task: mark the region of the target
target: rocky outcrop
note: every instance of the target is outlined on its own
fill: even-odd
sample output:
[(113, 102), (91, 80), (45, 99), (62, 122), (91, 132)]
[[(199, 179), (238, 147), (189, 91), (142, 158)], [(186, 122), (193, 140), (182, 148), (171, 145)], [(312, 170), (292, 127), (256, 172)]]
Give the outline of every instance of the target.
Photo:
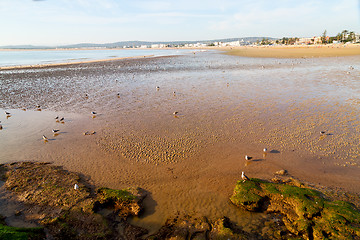
[[(106, 188), (101, 188), (94, 191), (78, 174), (66, 171), (60, 167), (54, 166), (46, 163), (24, 162), (1, 165), (1, 170), (6, 189), (15, 194), (17, 201), (27, 205), (27, 211), (22, 214), (36, 216), (36, 219), (31, 219), (38, 222), (42, 228), (36, 230), (44, 232), (43, 227), (49, 235), (47, 236), (53, 239), (126, 239), (123, 233), (118, 232), (119, 228), (127, 229), (125, 235), (134, 234), (134, 236), (146, 234), (148, 230), (139, 229), (131, 225), (126, 221), (129, 216), (135, 216), (139, 215), (142, 209), (141, 203), (146, 193), (137, 188), (131, 188), (119, 190)], [(105, 208), (110, 211), (106, 214), (99, 214)], [(0, 229), (0, 237), (2, 233)]]
[(272, 213), (277, 212), (283, 216), (282, 221), (285, 225), (288, 231), (297, 236), (304, 239), (349, 239), (360, 238), (360, 213), (358, 209), (350, 203), (342, 201), (331, 201), (323, 197), (321, 193), (313, 189), (289, 185), (289, 184), (267, 182), (257, 179), (252, 179), (249, 181), (239, 181), (236, 185), (234, 192), (230, 199), (232, 203), (249, 211), (256, 211)]

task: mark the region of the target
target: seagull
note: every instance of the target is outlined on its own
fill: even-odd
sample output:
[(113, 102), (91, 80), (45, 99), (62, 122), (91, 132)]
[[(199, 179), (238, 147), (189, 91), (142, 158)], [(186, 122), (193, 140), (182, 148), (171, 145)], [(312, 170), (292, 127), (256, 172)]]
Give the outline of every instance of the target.
[(161, 88), (158, 86), (155, 88), (158, 90)]
[(176, 111), (172, 113), (175, 115), (179, 113)]
[(325, 134), (325, 131), (320, 131), (320, 134)]
[(5, 114), (8, 116), (12, 114), (11, 113), (6, 111), (5, 110)]
[(88, 94), (85, 94), (85, 98), (88, 98)]
[(1, 124), (0, 125), (0, 130), (4, 129), (3, 128)]
[(245, 160), (251, 160), (253, 158), (247, 155), (245, 155)]
[(117, 93), (117, 97), (120, 98), (120, 93)]
[(74, 186), (75, 191), (76, 190), (80, 189), (79, 188), (79, 187), (76, 183)]
[(91, 114), (96, 115), (97, 113), (93, 111), (92, 110)]
[(48, 139), (44, 134), (42, 137), (46, 142)]
[(64, 117), (63, 116), (60, 120), (60, 121), (64, 121)]
[(241, 177), (244, 183), (246, 180), (251, 180), (244, 174), (243, 170), (242, 173)]
[(267, 152), (267, 148), (264, 148), (263, 151), (265, 154)]
[(59, 132), (61, 130), (57, 129), (52, 129), (52, 132), (55, 133)]
[(55, 119), (58, 120), (59, 118), (59, 116), (56, 116)]

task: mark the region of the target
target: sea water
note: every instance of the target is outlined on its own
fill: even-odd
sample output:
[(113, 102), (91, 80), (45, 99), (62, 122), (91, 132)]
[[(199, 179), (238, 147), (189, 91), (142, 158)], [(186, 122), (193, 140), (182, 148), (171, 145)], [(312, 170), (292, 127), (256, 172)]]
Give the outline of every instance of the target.
[(193, 51), (195, 50), (181, 49), (93, 49), (87, 50), (83, 49), (71, 50), (59, 50), (56, 49), (52, 50), (8, 50), (0, 51), (0, 67), (5, 67), (29, 65), (38, 65), (49, 64), (66, 63), (88, 61), (105, 59), (148, 56), (161, 56), (182, 55)]

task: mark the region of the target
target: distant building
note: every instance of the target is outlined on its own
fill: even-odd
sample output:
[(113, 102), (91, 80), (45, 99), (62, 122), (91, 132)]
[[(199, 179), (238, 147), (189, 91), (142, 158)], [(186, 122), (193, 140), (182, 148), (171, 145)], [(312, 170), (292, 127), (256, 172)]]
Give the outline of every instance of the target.
[(165, 44), (153, 44), (152, 43), (151, 48), (164, 48), (168, 46)]
[(358, 43), (360, 42), (360, 34), (359, 33), (355, 33), (355, 42)]
[(313, 37), (312, 39), (312, 43), (315, 44), (321, 44), (322, 42), (322, 37)]
[(312, 39), (314, 38), (299, 38), (296, 42), (296, 44), (301, 45), (308, 45), (313, 43)]

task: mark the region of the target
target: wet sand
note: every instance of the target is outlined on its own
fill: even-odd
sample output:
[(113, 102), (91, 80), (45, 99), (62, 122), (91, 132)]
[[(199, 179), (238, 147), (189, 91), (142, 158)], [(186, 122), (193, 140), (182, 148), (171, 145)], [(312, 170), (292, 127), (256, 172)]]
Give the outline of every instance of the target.
[[(212, 52), (184, 56), (125, 60), (28, 69), (0, 70), (1, 92), (0, 107), (12, 113), (10, 119), (0, 113), (3, 128), (0, 132), (0, 159), (2, 163), (23, 160), (50, 161), (69, 170), (82, 173), (90, 177), (95, 185), (116, 188), (138, 186), (150, 192), (152, 196), (145, 201), (146, 211), (142, 217), (132, 221), (138, 225), (156, 227), (164, 223), (165, 219), (178, 211), (191, 214), (205, 215), (211, 218), (226, 216), (248, 229), (256, 227), (251, 224), (263, 216), (238, 210), (229, 203), (228, 198), (232, 193), (235, 184), (244, 170), (249, 177), (271, 179), (275, 171), (285, 169), (295, 178), (310, 184), (356, 193), (360, 188), (359, 165), (360, 147), (358, 143), (360, 94), (358, 81), (360, 61), (357, 57), (307, 59), (277, 59), (245, 58), (223, 55)], [(56, 123), (54, 116), (65, 116), (65, 123)], [(60, 135), (52, 136), (51, 128), (60, 128)], [(252, 162), (244, 160), (245, 155), (253, 156)], [(47, 143), (41, 138), (44, 133), (50, 139)], [(262, 151), (265, 146), (270, 150), (265, 156)], [(42, 111), (35, 111), (35, 105), (41, 105)], [(95, 119), (90, 111), (97, 111)], [(84, 132), (97, 132), (91, 136)]]
[(336, 44), (331, 44), (329, 45), (317, 45), (295, 46), (265, 46), (243, 47), (236, 47), (231, 49), (227, 48), (223, 49), (230, 55), (249, 57), (284, 58), (301, 58), (324, 57), (334, 57), (351, 56), (360, 55), (360, 45), (348, 44), (350, 45)]

